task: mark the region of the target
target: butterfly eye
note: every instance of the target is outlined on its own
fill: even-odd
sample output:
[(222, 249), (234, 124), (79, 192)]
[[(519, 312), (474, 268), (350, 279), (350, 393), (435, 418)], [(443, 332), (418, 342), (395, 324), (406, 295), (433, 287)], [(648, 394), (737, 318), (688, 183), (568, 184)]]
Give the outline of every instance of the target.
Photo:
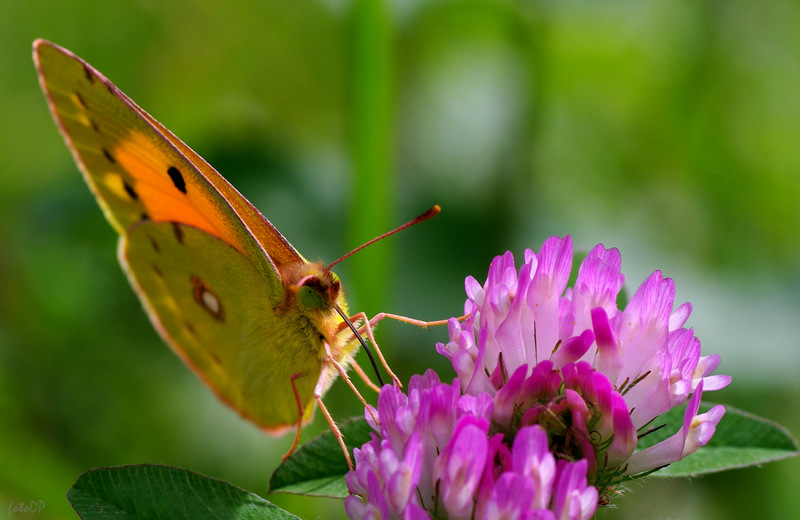
[(321, 294), (316, 290), (310, 286), (304, 285), (298, 290), (297, 297), (298, 301), (305, 307), (318, 309), (323, 307), (323, 300)]

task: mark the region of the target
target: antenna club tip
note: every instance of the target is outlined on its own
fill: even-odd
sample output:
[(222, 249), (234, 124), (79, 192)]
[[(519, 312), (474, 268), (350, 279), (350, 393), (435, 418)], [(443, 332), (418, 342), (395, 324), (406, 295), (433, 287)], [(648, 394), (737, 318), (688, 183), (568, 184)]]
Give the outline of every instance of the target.
[(435, 216), (441, 212), (441, 208), (437, 203), (428, 210), (411, 221), (400, 227), (402, 228), (425, 221)]
[(415, 219), (411, 222), (421, 222), (431, 218), (437, 215), (441, 212), (441, 208), (439, 204), (435, 204), (435, 205)]

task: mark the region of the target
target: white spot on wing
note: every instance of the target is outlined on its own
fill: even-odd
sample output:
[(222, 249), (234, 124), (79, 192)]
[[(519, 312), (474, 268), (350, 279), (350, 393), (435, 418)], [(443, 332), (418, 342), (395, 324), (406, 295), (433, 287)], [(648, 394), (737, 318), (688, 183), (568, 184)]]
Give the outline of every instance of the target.
[(203, 290), (201, 298), (206, 308), (215, 315), (219, 314), (220, 308), (219, 300), (217, 298), (214, 294), (207, 290)]

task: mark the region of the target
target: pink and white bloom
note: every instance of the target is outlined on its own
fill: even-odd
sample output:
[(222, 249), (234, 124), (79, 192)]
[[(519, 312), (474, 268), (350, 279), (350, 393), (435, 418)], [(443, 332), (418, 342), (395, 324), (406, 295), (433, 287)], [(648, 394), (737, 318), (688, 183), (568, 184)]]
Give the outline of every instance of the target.
[[(517, 271), (511, 252), (494, 259), (483, 286), (473, 278), (467, 278), (466, 321), (449, 320), (450, 342), (436, 346), (441, 353), (451, 359), (465, 394), (489, 393), (504, 411), (515, 410), (523, 423), (538, 422), (544, 402), (563, 393), (563, 403), (549, 401), (550, 415), (557, 406), (568, 406), (574, 446), (566, 447), (588, 459), (590, 473), (620, 469), (628, 475), (651, 470), (685, 457), (690, 452), (653, 446), (648, 453), (659, 452), (661, 457), (636, 456), (633, 464), (626, 464), (636, 448), (638, 432), (657, 417), (692, 398), (699, 407), (701, 392), (723, 388), (731, 381), (729, 376), (712, 374), (721, 361), (718, 355), (700, 356), (700, 343), (691, 329), (684, 326), (693, 310), (688, 302), (674, 309), (675, 284), (658, 270), (646, 279), (622, 310), (616, 304), (624, 282), (619, 251), (597, 245), (580, 264), (574, 287), (568, 288), (573, 256), (571, 237), (549, 237), (538, 254), (526, 249), (523, 264)], [(696, 420), (697, 409), (679, 434), (687, 437), (691, 433), (689, 423), (701, 421), (705, 432), (712, 432), (724, 413), (721, 406)], [(709, 436), (697, 436), (698, 447), (707, 443)], [(538, 385), (546, 385), (550, 390), (529, 392)], [(502, 422), (510, 424), (516, 419), (503, 415)], [(508, 393), (516, 393), (512, 404)]]
[(425, 375), (411, 377), (407, 396), (400, 389), (387, 385), (382, 389), (375, 414), (382, 424), (375, 424), (370, 413), (365, 414), (378, 434), (362, 447), (354, 450), (355, 469), (345, 477), (352, 495), (345, 500), (345, 508), (351, 519), (425, 519), (436, 518), (490, 520), (523, 518), (533, 520), (588, 520), (596, 510), (598, 495), (597, 489), (587, 484), (585, 460), (575, 462), (557, 461), (549, 448), (548, 435), (540, 425), (521, 427), (509, 445), (503, 433), (491, 432), (492, 402), (487, 393), (480, 397), (461, 394), (458, 384), (441, 383), (435, 373), (429, 370)]
[[(692, 311), (689, 303), (674, 307), (675, 283), (657, 271), (645, 280), (623, 309), (617, 304), (624, 282), (619, 251), (597, 245), (581, 263), (573, 287), (567, 287), (573, 262), (571, 237), (547, 239), (538, 254), (526, 249), (523, 264), (517, 269), (511, 252), (493, 259), (484, 285), (470, 276), (466, 281), (465, 320), (449, 320), (449, 342), (437, 345), (437, 350), (451, 360), (458, 379), (452, 384), (441, 383), (434, 372), (412, 377), (407, 394), (388, 385), (382, 389), (375, 414), (380, 424), (365, 414), (378, 435), (355, 453), (356, 469), (346, 477), (352, 496), (345, 502), (351, 518), (432, 518), (476, 518), (585, 519), (591, 517), (599, 503), (605, 503), (617, 485), (629, 477), (649, 472), (688, 456), (708, 442), (725, 410), (720, 406), (698, 415), (702, 392), (724, 388), (731, 377), (711, 374), (720, 363), (719, 355), (700, 356), (700, 344), (692, 329), (684, 327)], [(639, 435), (658, 425), (659, 415), (687, 403), (682, 429), (667, 439), (636, 453)]]

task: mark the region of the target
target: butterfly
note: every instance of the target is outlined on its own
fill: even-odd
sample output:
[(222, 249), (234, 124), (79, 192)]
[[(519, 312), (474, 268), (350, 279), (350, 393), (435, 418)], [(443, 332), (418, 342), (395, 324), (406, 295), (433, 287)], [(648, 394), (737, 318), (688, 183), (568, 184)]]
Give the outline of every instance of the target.
[(155, 328), (176, 354), (229, 406), (270, 434), (279, 434), (309, 421), (316, 401), (351, 362), (362, 338), (347, 319), (347, 308), (339, 278), (320, 262), (308, 262), (257, 209), (203, 159), (86, 62), (69, 51), (45, 40), (34, 42), (34, 60), (50, 110), (85, 179), (112, 227), (119, 233), (118, 257)]

